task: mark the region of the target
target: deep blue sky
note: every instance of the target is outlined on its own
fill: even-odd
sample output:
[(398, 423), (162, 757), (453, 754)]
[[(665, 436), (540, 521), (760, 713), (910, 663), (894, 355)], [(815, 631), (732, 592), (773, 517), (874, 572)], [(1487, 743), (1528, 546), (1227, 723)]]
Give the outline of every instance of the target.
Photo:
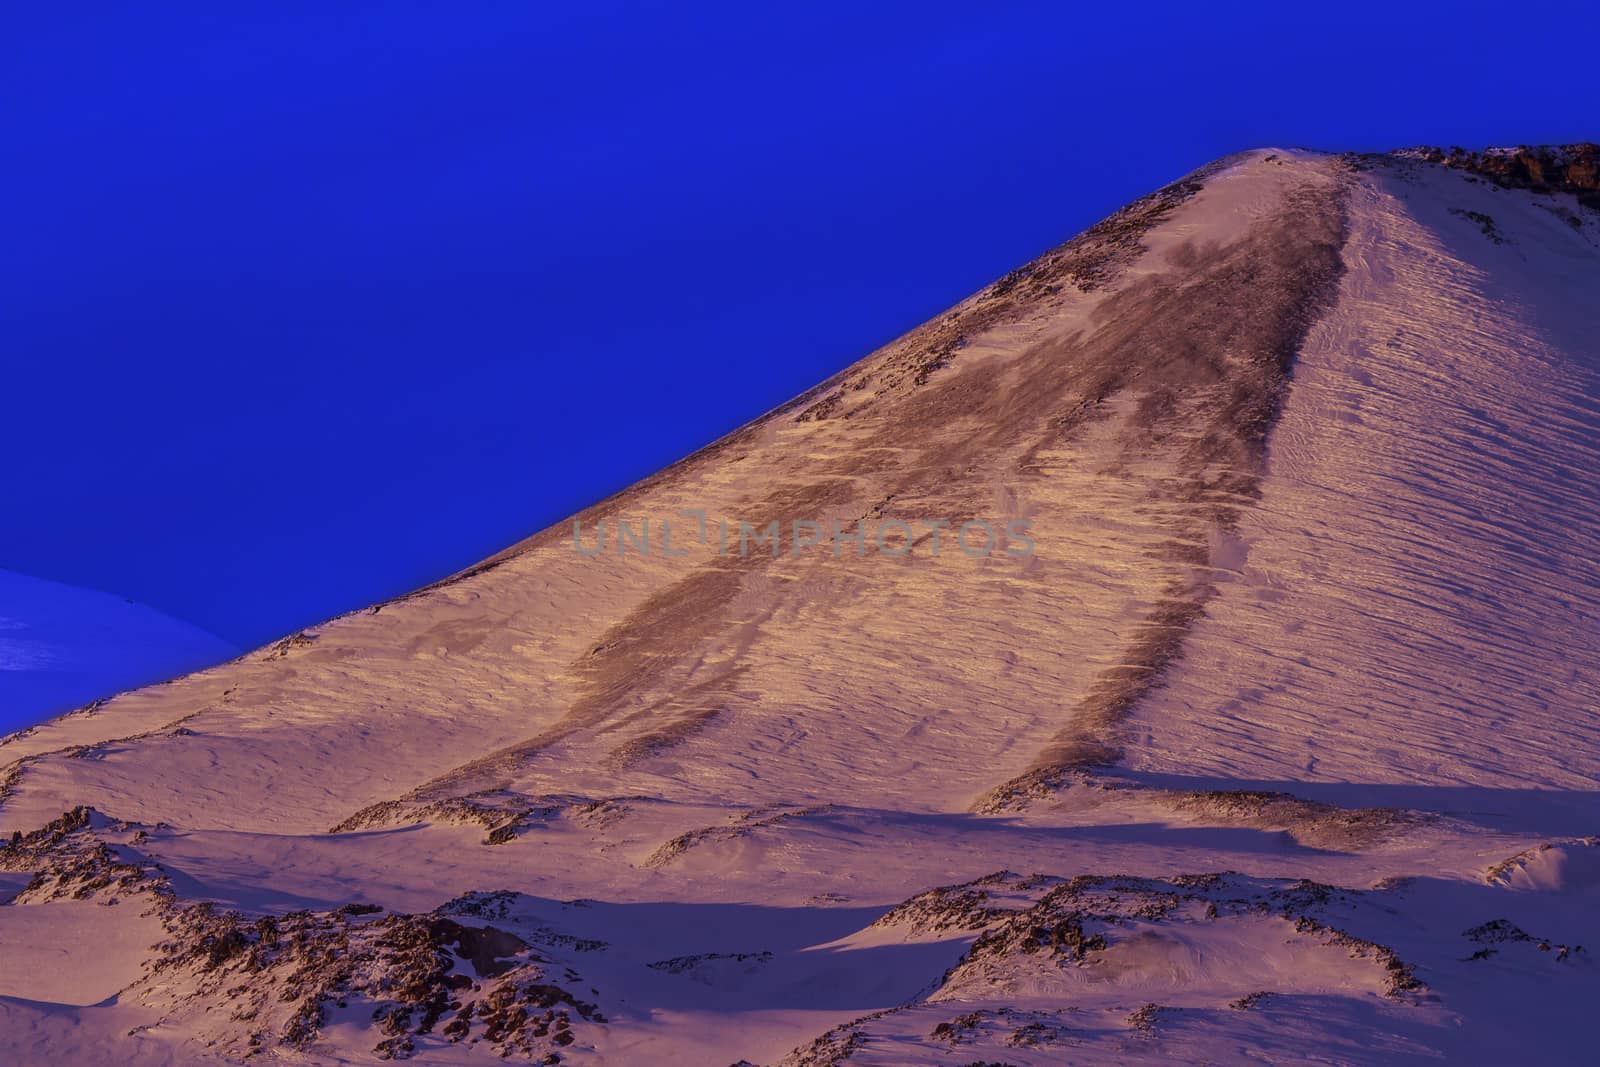
[(277, 3), (10, 5), (0, 28), (0, 337), (0, 567), (131, 596), (246, 646), (449, 573), (631, 482), (765, 410), (1145, 191), (1225, 152), (1268, 143), (1338, 148), (1596, 138), (1600, 101), (1588, 56), (1600, 19), (1581, 5), (1170, 5), (793, 4)]

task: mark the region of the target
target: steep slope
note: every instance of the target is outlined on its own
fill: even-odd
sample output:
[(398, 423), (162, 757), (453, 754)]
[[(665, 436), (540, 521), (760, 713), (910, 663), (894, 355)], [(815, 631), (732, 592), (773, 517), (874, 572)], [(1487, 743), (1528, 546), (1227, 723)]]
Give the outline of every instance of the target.
[[(1137, 203), (780, 409), (628, 491), (460, 576), (171, 684), (130, 694), (0, 742), (0, 876), (17, 896), (0, 911), (0, 1014), (13, 1057), (116, 1054), (132, 1063), (285, 1056), (333, 1063), (403, 1055), (445, 1064), (509, 1055), (554, 1063), (1043, 1063), (1199, 1059), (1389, 1063), (1410, 1058), (1579, 1057), (1581, 1006), (1596, 995), (1597, 816), (1596, 615), (1600, 216), (1563, 188), (1527, 189), (1473, 161), (1258, 151), (1221, 161)], [(71, 932), (103, 928), (124, 947), (110, 968)]]
[(175, 677), (236, 656), (239, 650), (191, 625), (124, 598), (7, 571), (0, 571), (0, 724), (27, 725), (47, 716), (124, 690)]
[[(1139, 711), (1152, 740), (1139, 766), (1168, 774), (1400, 786), (1589, 790), (1600, 776), (1600, 594), (1595, 565), (1600, 553), (1600, 301), (1595, 300), (1595, 213), (1558, 198), (1526, 195), (1432, 168), (1381, 171), (1353, 188), (1347, 273), (1336, 309), (1311, 332), (1290, 404), (1274, 436), (1271, 472), (1226, 564), (1241, 595), (1224, 598), (1185, 643), (1189, 669)], [(1355, 722), (1382, 728), (1383, 746), (1374, 753), (1370, 733)], [(1394, 790), (1413, 801), (1424, 792)]]

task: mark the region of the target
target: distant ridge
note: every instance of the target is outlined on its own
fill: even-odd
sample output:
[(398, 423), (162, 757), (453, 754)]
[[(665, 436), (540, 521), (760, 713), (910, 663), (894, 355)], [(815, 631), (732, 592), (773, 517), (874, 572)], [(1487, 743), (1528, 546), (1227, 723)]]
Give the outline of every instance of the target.
[(194, 626), (117, 596), (0, 570), (0, 725), (15, 729), (92, 700), (174, 677), (233, 658), (239, 651), (226, 642)]

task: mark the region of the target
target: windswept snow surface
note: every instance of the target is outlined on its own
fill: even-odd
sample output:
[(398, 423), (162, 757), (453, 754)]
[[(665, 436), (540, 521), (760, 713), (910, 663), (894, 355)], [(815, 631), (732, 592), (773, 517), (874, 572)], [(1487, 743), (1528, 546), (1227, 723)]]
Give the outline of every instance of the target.
[(27, 725), (51, 715), (126, 690), (175, 677), (236, 656), (239, 650), (205, 631), (123, 598), (7, 571), (0, 571), (0, 724)]
[[(1586, 1010), (1600, 993), (1600, 694), (1597, 689), (1600, 529), (1600, 216), (1565, 195), (1506, 189), (1422, 159), (1260, 150), (1218, 162), (1136, 204), (757, 422), (578, 517), (589, 549), (599, 520), (652, 520), (657, 551), (583, 555), (559, 526), (450, 581), (0, 741), (0, 871), (0, 1060), (15, 1061), (450, 1063), (877, 1064), (1592, 1062)], [(718, 522), (820, 522), (823, 545), (797, 554), (718, 554)], [(832, 544), (831, 523), (907, 521), (918, 540), (904, 556)], [(953, 529), (975, 519), (1003, 532), (988, 556), (951, 550)], [(660, 520), (672, 519), (674, 556), (659, 551)], [(934, 557), (928, 521), (952, 523)]]
[[(1364, 796), (1449, 808), (1448, 790), (1482, 786), (1481, 801), (1505, 790), (1591, 791), (1600, 772), (1600, 487), (1600, 291), (1593, 268), (1597, 218), (1576, 229), (1553, 212), (1547, 198), (1507, 191), (1442, 169), (1380, 171), (1352, 188), (1346, 272), (1336, 310), (1316, 324), (1301, 355), (1291, 397), (1275, 432), (1261, 497), (1217, 556), (1231, 587), (1186, 640), (1185, 668), (1135, 715), (1149, 736), (1133, 765), (1172, 777), (1379, 786)], [(1466, 211), (1491, 219), (1501, 241), (1488, 239)]]

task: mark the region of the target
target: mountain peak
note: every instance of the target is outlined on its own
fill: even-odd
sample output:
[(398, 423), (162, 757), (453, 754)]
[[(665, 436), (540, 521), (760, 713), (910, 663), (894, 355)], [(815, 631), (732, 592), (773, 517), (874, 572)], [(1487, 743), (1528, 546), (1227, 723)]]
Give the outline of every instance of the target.
[(1264, 149), (1219, 160), (1147, 196), (697, 454), (446, 582), (299, 633), (229, 663), (0, 741), (0, 882), (15, 898), (0, 909), (0, 1006), (12, 1055), (145, 1055), (202, 1064), (272, 1053), (331, 1063), (373, 1055), (454, 1064), (507, 1054), (547, 1063), (922, 1063), (1293, 1059), (1309, 1041), (1352, 1064), (1416, 1056), (1526, 1059), (1514, 1014), (1555, 1059), (1586, 1047), (1596, 876), (1600, 606), (1600, 357), (1600, 232), (1584, 146), (1468, 154), (1423, 149), (1371, 157)]

